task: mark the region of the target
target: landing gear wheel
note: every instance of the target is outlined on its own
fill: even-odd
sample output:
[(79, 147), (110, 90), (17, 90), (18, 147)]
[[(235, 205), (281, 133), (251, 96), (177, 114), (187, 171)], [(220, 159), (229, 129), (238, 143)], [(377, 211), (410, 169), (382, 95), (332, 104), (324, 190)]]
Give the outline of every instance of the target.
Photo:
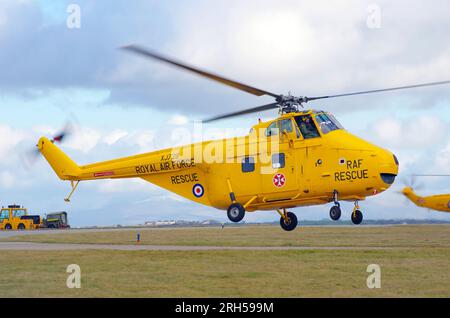
[(290, 231), (294, 230), (297, 226), (298, 222), (297, 218), (295, 214), (291, 212), (287, 212), (286, 215), (286, 219), (283, 217), (280, 218), (280, 224), (282, 228), (286, 231)]
[(361, 211), (360, 210), (356, 210), (356, 212), (355, 210), (353, 214), (352, 212), (351, 218), (352, 222), (357, 225), (361, 223), (363, 219), (363, 215)]
[(242, 220), (244, 218), (245, 214), (245, 210), (243, 206), (241, 204), (237, 203), (234, 203), (230, 205), (227, 211), (227, 215), (229, 219), (233, 222), (238, 222)]
[(330, 218), (335, 221), (339, 220), (341, 216), (341, 210), (339, 206), (332, 206), (330, 210)]

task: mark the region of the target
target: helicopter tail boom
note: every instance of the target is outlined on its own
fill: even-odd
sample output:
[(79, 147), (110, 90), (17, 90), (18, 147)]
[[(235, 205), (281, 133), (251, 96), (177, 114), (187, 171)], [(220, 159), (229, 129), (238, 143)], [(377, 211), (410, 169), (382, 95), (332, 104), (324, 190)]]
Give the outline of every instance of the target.
[(92, 180), (111, 178), (146, 178), (155, 175), (161, 176), (162, 175), (191, 170), (194, 165), (191, 161), (191, 159), (174, 161), (170, 160), (172, 149), (168, 149), (152, 152), (100, 162), (79, 166), (54, 144), (55, 143), (43, 136), (39, 141), (37, 147), (47, 161), (60, 179), (73, 181)]
[(77, 176), (80, 176), (81, 170), (79, 166), (62, 151), (50, 140), (45, 137), (41, 137), (39, 141), (37, 146), (39, 150), (51, 166), (59, 178), (63, 180), (77, 180)]
[(402, 191), (403, 194), (411, 201), (418, 206), (423, 206), (424, 200), (424, 199), (416, 194), (413, 189), (409, 187), (405, 187)]

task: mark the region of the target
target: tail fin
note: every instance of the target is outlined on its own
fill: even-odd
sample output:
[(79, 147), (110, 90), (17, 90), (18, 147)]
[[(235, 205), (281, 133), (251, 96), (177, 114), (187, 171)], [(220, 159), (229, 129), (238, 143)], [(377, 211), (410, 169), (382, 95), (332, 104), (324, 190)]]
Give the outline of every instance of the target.
[(63, 180), (77, 180), (77, 176), (79, 176), (81, 172), (80, 167), (55, 145), (48, 138), (42, 137), (39, 141), (37, 146), (40, 151), (45, 158), (49, 163), (59, 178)]

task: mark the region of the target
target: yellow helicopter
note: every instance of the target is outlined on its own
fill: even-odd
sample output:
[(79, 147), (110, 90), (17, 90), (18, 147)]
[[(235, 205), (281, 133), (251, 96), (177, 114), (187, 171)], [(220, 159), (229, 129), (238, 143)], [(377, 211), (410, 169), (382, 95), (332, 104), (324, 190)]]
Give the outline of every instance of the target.
[(274, 103), (209, 118), (204, 123), (240, 115), (274, 109), (279, 109), (279, 118), (264, 122), (260, 121), (252, 127), (247, 136), (202, 142), (81, 166), (76, 164), (53, 143), (64, 138), (65, 132), (50, 140), (43, 136), (38, 142), (37, 147), (61, 180), (70, 180), (72, 189), (65, 201), (69, 201), (80, 181), (110, 178), (141, 178), (195, 202), (226, 211), (231, 222), (240, 222), (247, 212), (262, 210), (276, 210), (280, 215), (280, 226), (287, 231), (295, 230), (298, 222), (295, 214), (286, 210), (296, 207), (332, 203), (330, 218), (337, 221), (341, 215), (339, 200), (355, 202), (351, 218), (354, 224), (360, 224), (364, 218), (357, 202), (386, 190), (393, 184), (398, 172), (399, 162), (393, 153), (370, 143), (346, 131), (329, 112), (318, 110), (300, 110), (304, 103), (315, 100), (417, 87), (446, 84), (450, 81), (430, 83), (344, 94), (314, 97), (283, 95), (276, 94), (234, 81), (189, 65), (135, 45), (123, 47), (129, 51), (161, 61), (257, 96), (267, 95), (276, 98)]
[[(445, 212), (450, 212), (450, 194), (443, 194), (427, 196), (423, 197), (416, 194), (413, 189), (413, 186), (408, 186), (403, 188), (402, 193), (404, 195), (417, 206), (433, 210)], [(416, 177), (450, 177), (450, 175), (440, 175), (435, 174), (431, 175), (413, 175)]]

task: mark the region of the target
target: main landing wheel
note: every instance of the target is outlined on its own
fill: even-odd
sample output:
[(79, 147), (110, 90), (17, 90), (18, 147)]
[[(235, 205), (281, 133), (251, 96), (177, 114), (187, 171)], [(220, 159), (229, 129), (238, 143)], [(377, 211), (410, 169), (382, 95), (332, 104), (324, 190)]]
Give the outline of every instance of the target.
[(352, 222), (357, 225), (361, 223), (363, 219), (363, 215), (361, 211), (360, 210), (356, 210), (352, 213), (351, 218)]
[(286, 231), (290, 231), (294, 230), (297, 226), (298, 222), (297, 218), (295, 214), (291, 212), (287, 212), (286, 215), (286, 219), (283, 217), (280, 218), (280, 224), (282, 228)]
[(245, 214), (245, 210), (243, 206), (241, 204), (237, 203), (234, 203), (230, 205), (227, 211), (227, 215), (229, 219), (233, 222), (238, 222), (242, 220), (244, 218)]
[(335, 221), (339, 220), (341, 216), (341, 210), (339, 206), (335, 205), (336, 206), (331, 207), (330, 212), (330, 218)]

